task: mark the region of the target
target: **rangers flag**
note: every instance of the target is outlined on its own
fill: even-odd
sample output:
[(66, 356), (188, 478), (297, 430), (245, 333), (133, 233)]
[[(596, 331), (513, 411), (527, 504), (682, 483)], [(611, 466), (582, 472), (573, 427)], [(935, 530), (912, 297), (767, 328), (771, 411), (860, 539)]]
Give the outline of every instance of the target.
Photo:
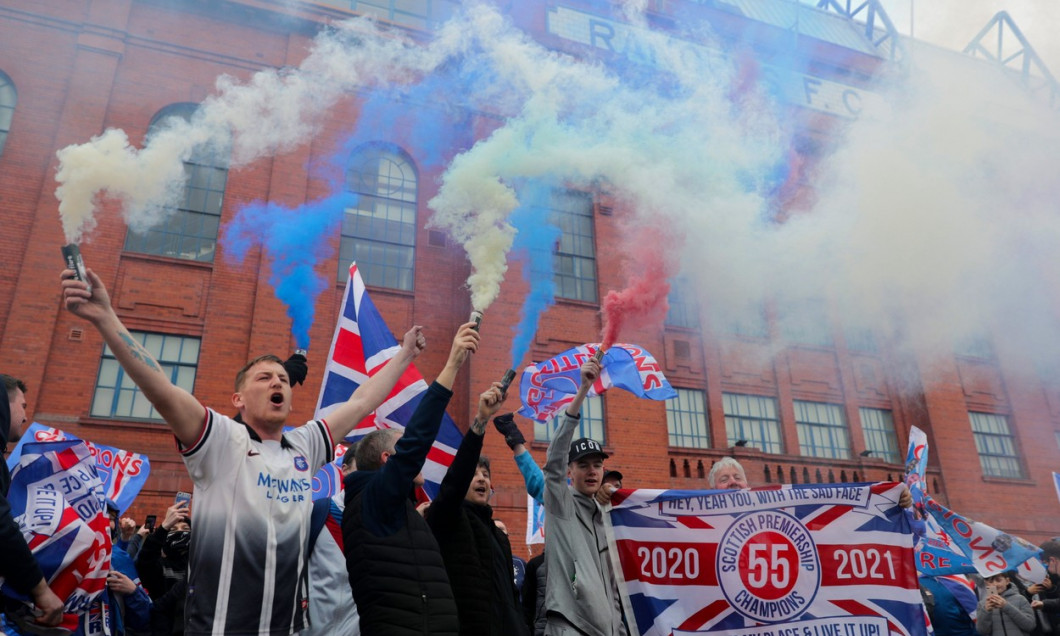
[[(103, 486), (90, 450), (82, 440), (67, 440), (25, 444), (18, 463), (13, 472), (8, 498), (15, 518), (50, 587), (65, 603), (64, 627), (72, 629), (77, 623), (76, 614), (86, 612), (104, 590), (110, 563), (111, 544), (107, 518), (103, 512)], [(7, 595), (24, 600), (15, 592), (0, 584), (0, 589)]]
[[(104, 498), (113, 502), (120, 512), (126, 510), (142, 489), (150, 472), (150, 459), (145, 455), (83, 440), (95, 459), (96, 469), (103, 483)], [(63, 431), (34, 422), (26, 429), (17, 445), (8, 458), (8, 466), (12, 471), (18, 463), (26, 443), (71, 440), (79, 441), (79, 438)]]
[[(563, 352), (544, 362), (527, 366), (523, 372), (520, 383), (520, 394), (523, 406), (518, 412), (522, 415), (542, 422), (547, 421), (573, 400), (580, 384), (580, 366), (596, 352), (600, 343), (578, 346)], [(636, 345), (616, 343), (606, 351), (601, 362), (601, 374), (588, 393), (589, 397), (598, 395), (612, 387), (622, 388), (641, 398), (664, 400), (676, 397), (676, 392), (665, 377), (655, 358), (646, 350)]]
[[(400, 349), (399, 344), (370, 299), (355, 262), (350, 265), (349, 276), (319, 395), (315, 419), (326, 418), (327, 414), (346, 400), (369, 377), (375, 375)], [(422, 376), (411, 364), (382, 405), (357, 425), (344, 440), (351, 444), (377, 428), (403, 429), (428, 387)], [(462, 439), (462, 434), (446, 413), (437, 437), (424, 465), (423, 472), (426, 482), (424, 489), (433, 499)], [(324, 483), (334, 483), (334, 477), (318, 473), (317, 477)], [(320, 493), (314, 493), (315, 498), (330, 495), (323, 488)]]
[(907, 517), (898, 505), (902, 485), (894, 483), (783, 486), (728, 491), (621, 490), (613, 497), (608, 526), (612, 561), (622, 584), (624, 609), (632, 632), (644, 636), (703, 634), (735, 636), (921, 636), (927, 632), (913, 555), (913, 539)]

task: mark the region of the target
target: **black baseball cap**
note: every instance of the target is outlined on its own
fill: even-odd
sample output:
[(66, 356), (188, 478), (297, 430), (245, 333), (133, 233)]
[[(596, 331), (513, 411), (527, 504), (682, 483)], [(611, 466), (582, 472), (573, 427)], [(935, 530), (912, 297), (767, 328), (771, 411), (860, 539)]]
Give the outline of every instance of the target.
[(610, 478), (611, 479), (616, 479), (621, 482), (624, 478), (621, 472), (617, 470), (606, 470), (601, 481), (606, 481)]
[(603, 450), (599, 442), (590, 438), (580, 438), (571, 443), (568, 458), (568, 463), (570, 463), (587, 456), (594, 455), (600, 455), (605, 459), (609, 457)]

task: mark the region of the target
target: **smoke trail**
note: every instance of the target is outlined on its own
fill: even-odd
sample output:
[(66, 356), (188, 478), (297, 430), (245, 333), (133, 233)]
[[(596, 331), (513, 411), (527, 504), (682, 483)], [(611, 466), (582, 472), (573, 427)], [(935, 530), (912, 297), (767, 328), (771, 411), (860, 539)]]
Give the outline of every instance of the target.
[(641, 227), (635, 233), (638, 239), (628, 245), (632, 251), (629, 259), (636, 270), (632, 272), (628, 286), (620, 291), (612, 290), (605, 297), (603, 303), (604, 322), (601, 347), (605, 350), (617, 341), (627, 320), (638, 317), (649, 324), (661, 323), (668, 307), (667, 297), (670, 290), (669, 280), (678, 270), (678, 265), (674, 256), (679, 250), (681, 242), (659, 227)]
[(137, 232), (160, 223), (184, 183), (183, 163), (197, 149), (230, 141), (231, 167), (236, 168), (265, 155), (287, 151), (305, 142), (317, 132), (322, 115), (356, 88), (409, 83), (426, 74), (464, 47), (460, 31), (442, 31), (431, 47), (424, 47), (380, 30), (371, 20), (353, 19), (322, 33), (314, 40), (304, 61), (297, 69), (267, 69), (254, 74), (245, 83), (226, 75), (217, 79), (216, 94), (206, 99), (189, 122), (177, 123), (151, 136), (140, 150), (131, 147), (123, 130), (110, 129), (86, 143), (59, 149), (56, 194), (67, 242), (78, 242), (95, 226), (95, 204), (103, 194), (120, 200), (127, 224)]
[(340, 226), (345, 209), (356, 203), (357, 196), (348, 192), (339, 192), (324, 199), (290, 209), (271, 203), (256, 203), (243, 207), (224, 229), (222, 241), (230, 258), (242, 263), (251, 247), (261, 244), (270, 267), (270, 283), (274, 288), (277, 298), (286, 305), (288, 315), (292, 321), (292, 333), (299, 348), (309, 349), (309, 331), (313, 324), (316, 298), (328, 285), (328, 279), (316, 272), (316, 265), (331, 258), (334, 252), (331, 239)]
[(511, 351), (512, 359), (511, 368), (519, 369), (532, 341), (542, 314), (554, 303), (556, 290), (553, 267), (553, 250), (561, 235), (560, 229), (546, 220), (553, 187), (551, 183), (538, 182), (520, 189), (523, 204), (511, 214), (510, 221), (517, 232), (513, 247), (516, 255), (524, 258), (523, 277), (531, 288), (525, 298), (519, 323), (513, 327), (514, 334)]

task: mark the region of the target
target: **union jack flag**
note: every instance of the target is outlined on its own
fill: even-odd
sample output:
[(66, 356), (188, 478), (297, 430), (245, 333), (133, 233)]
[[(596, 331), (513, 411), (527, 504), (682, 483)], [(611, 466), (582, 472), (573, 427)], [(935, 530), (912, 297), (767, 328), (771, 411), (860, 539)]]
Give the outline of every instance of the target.
[[(73, 628), (77, 623), (76, 614), (86, 612), (104, 590), (110, 563), (111, 544), (104, 512), (103, 486), (89, 448), (80, 439), (24, 444), (19, 462), (13, 471), (9, 499), (16, 522), (20, 525), (23, 535), (51, 588), (65, 603), (64, 627)], [(0, 584), (0, 592), (21, 600), (17, 593)]]
[(921, 636), (927, 633), (913, 555), (913, 542), (908, 519), (897, 504), (902, 486), (896, 483), (783, 486), (728, 491), (620, 490), (613, 498), (608, 524), (616, 573), (620, 577), (624, 607), (632, 632), (645, 636), (665, 636), (696, 633), (733, 636), (851, 636)]
[[(380, 370), (400, 349), (399, 344), (370, 299), (355, 262), (350, 265), (349, 276), (318, 399), (315, 418), (325, 418), (330, 411), (349, 398), (357, 387)], [(350, 444), (379, 428), (402, 429), (415, 410), (428, 386), (417, 369), (411, 364), (382, 405), (373, 413), (360, 422), (344, 440)], [(447, 413), (423, 469), (426, 482), (424, 489), (429, 497), (434, 497), (462, 439), (462, 434)]]

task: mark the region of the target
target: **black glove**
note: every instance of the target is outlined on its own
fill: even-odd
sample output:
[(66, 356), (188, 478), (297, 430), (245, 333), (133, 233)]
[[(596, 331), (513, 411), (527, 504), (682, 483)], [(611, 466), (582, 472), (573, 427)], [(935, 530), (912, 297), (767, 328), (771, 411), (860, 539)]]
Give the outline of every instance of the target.
[(286, 360), (283, 364), (288, 376), (291, 386), (298, 384), (303, 384), (308, 372), (307, 360), (305, 356), (296, 352)]
[(514, 421), (513, 413), (507, 413), (494, 417), (493, 422), (495, 427), (505, 438), (506, 443), (513, 451), (517, 445), (526, 443), (525, 438)]

